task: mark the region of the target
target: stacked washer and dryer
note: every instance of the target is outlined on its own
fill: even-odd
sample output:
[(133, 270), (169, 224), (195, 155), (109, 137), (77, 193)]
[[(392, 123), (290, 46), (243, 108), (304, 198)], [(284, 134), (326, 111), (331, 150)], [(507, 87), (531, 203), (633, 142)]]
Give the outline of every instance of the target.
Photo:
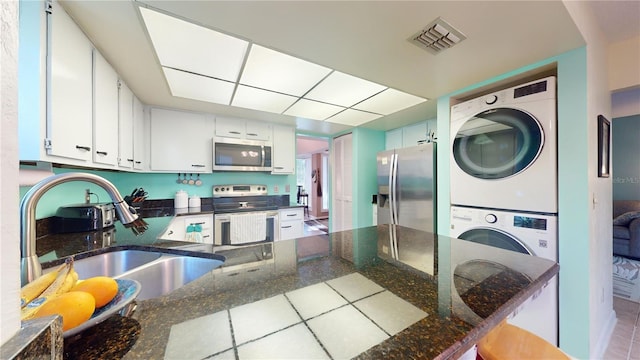
[[(451, 236), (462, 239), (558, 261), (557, 234), (557, 157), (556, 77), (547, 77), (460, 103), (451, 108), (451, 134), (452, 138), (451, 167)], [(533, 332), (554, 345), (558, 344), (558, 281), (556, 276), (508, 321)], [(455, 259), (460, 262), (473, 260), (471, 253), (469, 259)]]

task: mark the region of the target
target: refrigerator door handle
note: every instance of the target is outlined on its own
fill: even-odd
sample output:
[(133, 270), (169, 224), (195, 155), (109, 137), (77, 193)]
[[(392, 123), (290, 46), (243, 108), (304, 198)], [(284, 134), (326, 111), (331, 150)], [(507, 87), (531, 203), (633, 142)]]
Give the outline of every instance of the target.
[(397, 192), (397, 172), (398, 158), (398, 154), (392, 154), (391, 175), (390, 194), (391, 202), (390, 206), (391, 210), (391, 220), (392, 224), (396, 225), (398, 224), (397, 203), (396, 190)]

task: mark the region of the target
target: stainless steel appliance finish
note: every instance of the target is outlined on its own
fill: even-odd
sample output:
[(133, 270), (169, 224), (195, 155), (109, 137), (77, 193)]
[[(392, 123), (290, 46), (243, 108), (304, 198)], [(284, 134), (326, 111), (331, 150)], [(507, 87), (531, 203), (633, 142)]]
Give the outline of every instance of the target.
[[(214, 226), (215, 232), (214, 241), (214, 245), (232, 245), (231, 240), (231, 213), (226, 213), (222, 214), (214, 214)], [(242, 212), (248, 214), (261, 212), (265, 212), (266, 222), (266, 233), (263, 241), (268, 242), (273, 242), (279, 240), (279, 233), (277, 230), (279, 227), (279, 214), (277, 210), (272, 210), (270, 211), (264, 211)], [(235, 244), (239, 246), (244, 244)]]
[(377, 224), (393, 224), (430, 232), (436, 233), (435, 218), (436, 191), (435, 164), (435, 143), (428, 143), (417, 146), (380, 152), (377, 156), (377, 176), (378, 182), (377, 209)]
[(104, 203), (100, 204), (83, 204), (71, 205), (59, 207), (53, 220), (53, 231), (57, 233), (84, 232), (87, 231), (101, 230), (113, 226), (115, 221), (115, 208), (113, 203)]
[(214, 185), (213, 188), (213, 197), (229, 197), (250, 196), (254, 196), (267, 195), (267, 185)]
[[(236, 243), (232, 245), (231, 236), (231, 226), (232, 214), (242, 213), (245, 214), (265, 214), (266, 228), (263, 241), (268, 242), (278, 241), (279, 237), (279, 221), (278, 206), (272, 203), (267, 195), (267, 186), (260, 184), (230, 184), (228, 185), (215, 185), (212, 190), (214, 199), (213, 203), (214, 209), (214, 244), (219, 246), (228, 245), (236, 246), (241, 244)], [(255, 243), (253, 240), (246, 243)]]
[(247, 140), (231, 138), (217, 137), (213, 137), (213, 171), (272, 171), (272, 146), (271, 142), (265, 141)]

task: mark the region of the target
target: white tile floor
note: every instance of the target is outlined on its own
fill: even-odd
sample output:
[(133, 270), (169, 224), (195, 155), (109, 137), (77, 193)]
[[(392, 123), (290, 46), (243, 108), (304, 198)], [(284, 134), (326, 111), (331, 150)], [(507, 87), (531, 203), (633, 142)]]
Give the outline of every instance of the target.
[(614, 296), (613, 299), (613, 305), (617, 318), (617, 323), (603, 358), (609, 360), (640, 360), (640, 303), (630, 301)]
[(426, 313), (374, 283), (357, 272), (342, 277), (213, 314), (172, 326), (165, 352), (165, 359), (205, 358), (212, 359), (344, 359), (356, 356), (425, 317)]

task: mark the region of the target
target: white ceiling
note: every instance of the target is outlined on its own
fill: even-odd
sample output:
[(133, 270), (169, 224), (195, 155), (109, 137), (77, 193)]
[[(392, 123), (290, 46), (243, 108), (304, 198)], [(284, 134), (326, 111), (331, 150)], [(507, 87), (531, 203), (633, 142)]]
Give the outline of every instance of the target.
[[(74, 0), (61, 3), (139, 98), (146, 104), (214, 113), (295, 125), (300, 130), (323, 134), (330, 134), (348, 129), (348, 126), (205, 102), (172, 97), (141, 20), (137, 6), (146, 6), (299, 58), (421, 97), (432, 99), (464, 87), (584, 45), (583, 39), (561, 1), (275, 1), (118, 1)], [(638, 1), (592, 1), (594, 7), (611, 42), (639, 34)], [(433, 55), (409, 42), (408, 38), (440, 15), (468, 38), (452, 48)], [(427, 102), (364, 124), (369, 128), (387, 130), (435, 117), (436, 112), (435, 101)]]

